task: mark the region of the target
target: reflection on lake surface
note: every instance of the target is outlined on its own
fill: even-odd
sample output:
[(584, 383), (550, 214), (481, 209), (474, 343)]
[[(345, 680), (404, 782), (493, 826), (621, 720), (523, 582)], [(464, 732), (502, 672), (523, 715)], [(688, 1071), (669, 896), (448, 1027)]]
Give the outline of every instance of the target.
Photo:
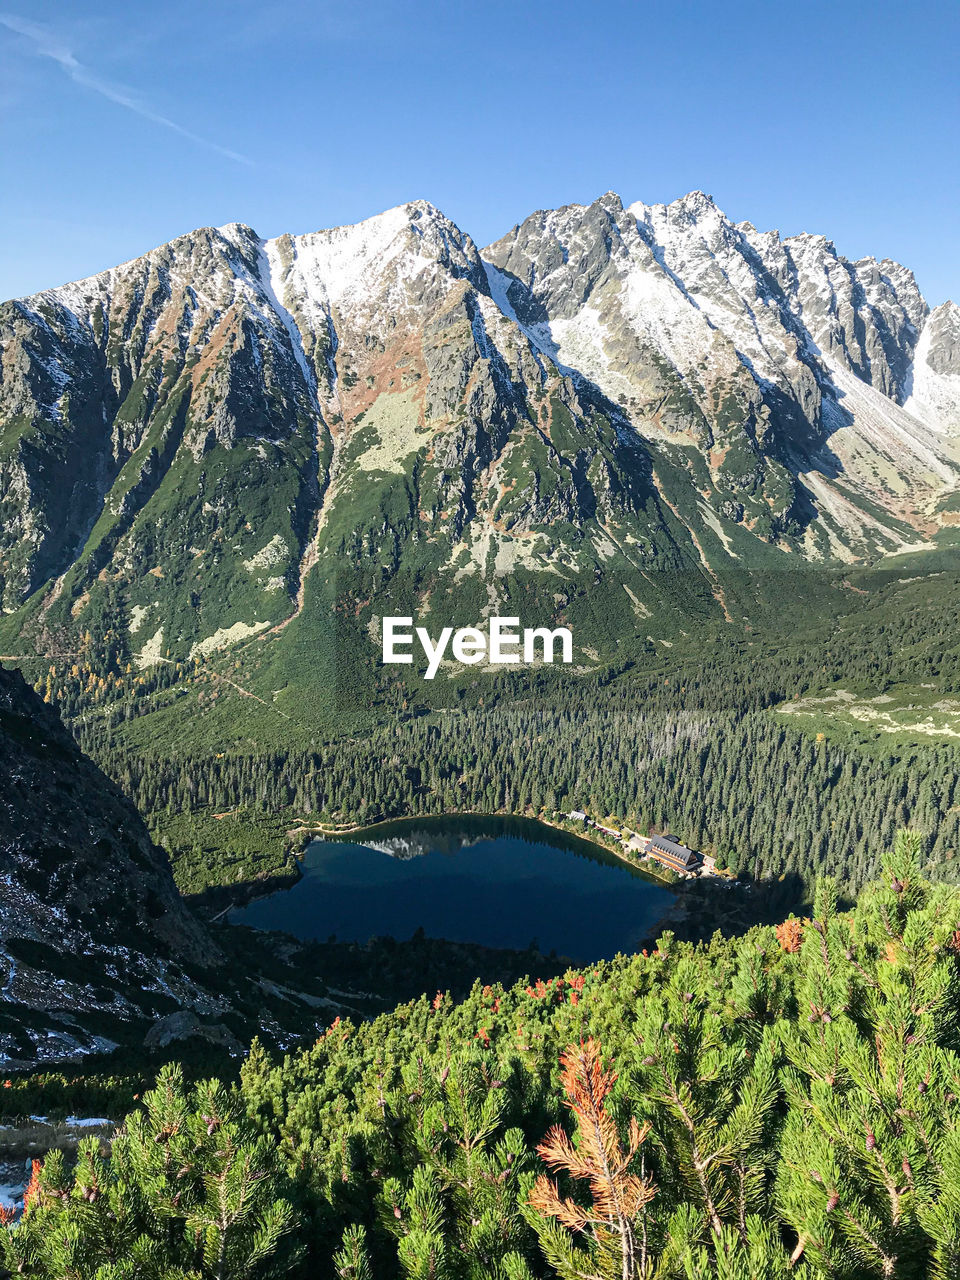
[(543, 953), (554, 951), (579, 963), (637, 950), (673, 904), (674, 894), (590, 843), (529, 819), (454, 816), (383, 824), (348, 840), (317, 840), (306, 849), (299, 883), (232, 912), (230, 920), (262, 929), (283, 930), (305, 939), (359, 941), (382, 935), (406, 940), (420, 927), (428, 936), (521, 950), (534, 941)]

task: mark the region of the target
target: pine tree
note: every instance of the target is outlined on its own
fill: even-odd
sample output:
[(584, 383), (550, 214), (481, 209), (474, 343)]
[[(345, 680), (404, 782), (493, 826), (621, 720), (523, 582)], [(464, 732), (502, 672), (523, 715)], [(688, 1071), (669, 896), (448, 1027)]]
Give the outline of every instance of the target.
[(98, 1139), (83, 1140), (71, 1178), (58, 1151), (46, 1158), (21, 1225), (0, 1239), (7, 1265), (19, 1273), (54, 1280), (70, 1277), (95, 1280), (135, 1277), (139, 1280), (263, 1280), (286, 1273), (296, 1252), (284, 1247), (295, 1220), (271, 1144), (237, 1117), (237, 1104), (216, 1081), (205, 1082), (187, 1094), (179, 1068), (169, 1067), (162, 1071), (155, 1089), (144, 1097), (144, 1110), (132, 1113), (116, 1136), (109, 1157), (102, 1156)]
[(576, 1144), (559, 1125), (551, 1128), (537, 1151), (547, 1165), (589, 1185), (590, 1203), (584, 1206), (559, 1192), (556, 1182), (541, 1174), (529, 1197), (530, 1208), (584, 1240), (583, 1246), (570, 1245), (562, 1231), (534, 1220), (549, 1261), (566, 1280), (631, 1280), (648, 1275), (648, 1246), (640, 1216), (656, 1192), (649, 1179), (636, 1172), (635, 1159), (649, 1131), (630, 1118), (625, 1143), (621, 1140), (617, 1124), (606, 1104), (617, 1074), (603, 1069), (599, 1044), (590, 1039), (567, 1049), (562, 1058), (561, 1084), (576, 1127)]
[(792, 1068), (787, 1077), (790, 1099), (778, 1186), (779, 1205), (798, 1236), (797, 1252), (827, 1267), (844, 1258), (850, 1275), (866, 1274), (909, 1280), (933, 1274), (956, 1275), (956, 1211), (945, 1174), (955, 1160), (958, 1122), (956, 1058), (956, 962), (949, 945), (957, 908), (954, 894), (922, 883), (918, 868), (920, 847), (917, 836), (900, 835), (883, 881), (852, 920), (836, 917), (832, 891), (819, 890), (812, 928), (806, 930), (801, 957), (803, 972), (799, 987), (801, 1019), (781, 1032)]
[(335, 1273), (339, 1280), (373, 1280), (373, 1275), (368, 1256), (365, 1228), (358, 1223), (345, 1228), (341, 1249), (335, 1254), (333, 1261)]

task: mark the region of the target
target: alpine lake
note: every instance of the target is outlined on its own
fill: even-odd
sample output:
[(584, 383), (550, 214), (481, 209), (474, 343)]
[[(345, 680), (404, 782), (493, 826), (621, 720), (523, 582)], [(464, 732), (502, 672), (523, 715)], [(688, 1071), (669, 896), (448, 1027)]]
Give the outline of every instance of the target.
[(279, 930), (303, 939), (363, 942), (375, 937), (409, 938), (420, 928), (427, 936), (521, 951), (532, 944), (543, 954), (554, 952), (577, 965), (636, 951), (651, 939), (675, 902), (675, 892), (592, 842), (531, 819), (456, 815), (382, 823), (346, 837), (317, 839), (307, 846), (301, 864), (302, 877), (294, 884), (232, 911), (230, 921), (264, 930)]

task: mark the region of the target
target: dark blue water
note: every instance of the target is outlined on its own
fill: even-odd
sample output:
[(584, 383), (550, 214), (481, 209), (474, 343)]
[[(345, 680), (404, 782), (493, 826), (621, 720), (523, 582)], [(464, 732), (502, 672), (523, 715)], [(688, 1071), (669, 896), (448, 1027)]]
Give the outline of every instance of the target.
[(302, 879), (295, 885), (231, 912), (230, 920), (262, 929), (282, 930), (304, 939), (366, 942), (370, 937), (389, 936), (406, 940), (420, 927), (430, 937), (522, 950), (534, 941), (542, 953), (555, 951), (579, 964), (639, 949), (675, 901), (672, 892), (588, 842), (527, 819), (450, 817), (384, 824), (363, 832), (362, 841), (314, 841), (305, 852)]

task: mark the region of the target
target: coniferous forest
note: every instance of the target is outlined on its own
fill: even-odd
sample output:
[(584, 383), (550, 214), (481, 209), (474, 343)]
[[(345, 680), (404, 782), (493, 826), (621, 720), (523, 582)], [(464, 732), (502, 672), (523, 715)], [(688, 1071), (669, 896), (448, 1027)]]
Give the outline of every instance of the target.
[(176, 1067), (167, 1068), (119, 1132), (107, 1157), (96, 1139), (85, 1140), (72, 1170), (57, 1153), (35, 1168), (22, 1221), (0, 1237), (9, 1273), (55, 1280), (209, 1280), (257, 1276), (473, 1280), (671, 1280), (824, 1277), (846, 1280), (960, 1276), (960, 956), (960, 891), (921, 878), (918, 837), (903, 832), (853, 911), (840, 911), (833, 882), (819, 881), (811, 916), (692, 946), (663, 934), (652, 952), (513, 987), (479, 985), (459, 1004), (440, 991), (359, 1026), (338, 1020), (311, 1046), (277, 1060), (254, 1044), (236, 1084), (186, 1083)]
[[(545, 670), (514, 678), (462, 680), (451, 687), (386, 680), (370, 658), (365, 711), (319, 730), (259, 713), (243, 735), (223, 731), (256, 705), (223, 685), (223, 675), (244, 682), (242, 658), (230, 666), (208, 662), (196, 670), (160, 666), (135, 680), (108, 682), (64, 663), (40, 670), (34, 685), (60, 707), (81, 745), (127, 792), (169, 851), (181, 889), (189, 893), (234, 880), (289, 872), (287, 831), (306, 822), (363, 824), (387, 818), (466, 811), (533, 815), (575, 808), (645, 829), (677, 830), (691, 847), (718, 854), (736, 874), (763, 882), (787, 875), (809, 887), (818, 871), (828, 871), (853, 892), (877, 873), (877, 854), (904, 825), (920, 831), (932, 875), (952, 877), (960, 842), (960, 787), (955, 729), (936, 734), (878, 733), (866, 722), (796, 718), (782, 711), (794, 701), (840, 689), (883, 701), (902, 689), (919, 707), (947, 697), (960, 679), (954, 624), (960, 591), (956, 574), (940, 574), (903, 585), (896, 579), (876, 590), (862, 613), (803, 630), (803, 598), (795, 600), (796, 636), (770, 631), (736, 642), (693, 637), (662, 655), (647, 653), (570, 678)], [(240, 812), (252, 819), (247, 830), (211, 821), (209, 815)], [(174, 714), (175, 733), (165, 738), (152, 728)]]

